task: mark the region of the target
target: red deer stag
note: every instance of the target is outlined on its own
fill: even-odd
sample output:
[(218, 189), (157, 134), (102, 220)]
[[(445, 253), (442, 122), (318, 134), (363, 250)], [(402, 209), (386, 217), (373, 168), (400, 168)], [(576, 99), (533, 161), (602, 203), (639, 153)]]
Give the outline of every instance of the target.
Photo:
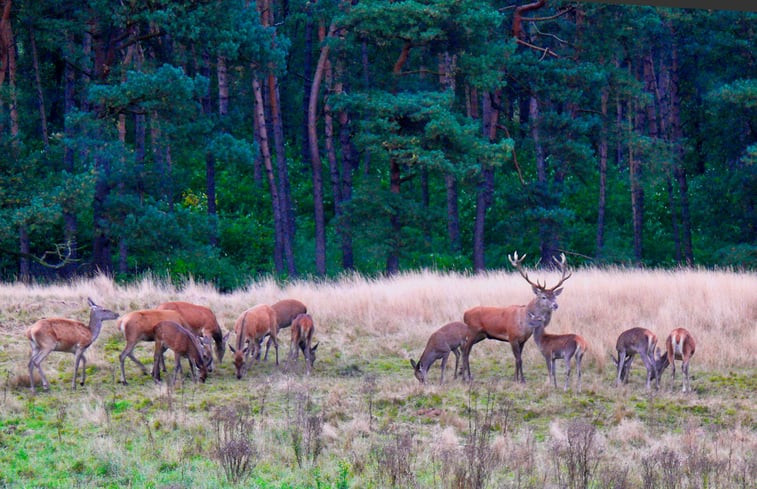
[(471, 331), (467, 324), (460, 322), (452, 322), (443, 326), (434, 332), (429, 338), (425, 348), (420, 358), (417, 363), (412, 359), (410, 361), (415, 376), (422, 384), (426, 382), (428, 371), (432, 365), (436, 360), (441, 358), (441, 371), (440, 384), (443, 384), (445, 368), (450, 351), (455, 354), (455, 363), (454, 378), (457, 378), (460, 353), (459, 348), (464, 346), (470, 335)]
[(298, 348), (301, 350), (305, 359), (308, 373), (311, 371), (316, 358), (316, 352), (318, 344), (311, 346), (314, 329), (314, 324), (312, 318), (309, 314), (303, 313), (297, 315), (291, 323), (291, 341), (289, 359), (296, 361), (298, 354)]
[[(176, 311), (172, 310), (164, 310), (149, 309), (145, 310), (139, 310), (131, 312), (121, 317), (118, 322), (118, 327), (125, 336), (126, 346), (119, 356), (121, 375), (120, 383), (127, 385), (125, 375), (124, 362), (127, 357), (139, 366), (146, 376), (149, 370), (136, 358), (133, 351), (137, 343), (141, 341), (155, 341), (155, 326), (162, 321), (172, 321), (178, 323), (184, 327), (189, 329), (184, 322), (184, 318)], [(160, 360), (163, 366), (163, 360), (161, 355)]]
[(587, 343), (579, 334), (545, 334), (545, 326), (544, 317), (528, 312), (529, 325), (533, 330), (534, 339), (547, 364), (549, 378), (556, 389), (556, 359), (564, 359), (566, 363), (566, 377), (564, 391), (568, 390), (571, 371), (571, 359), (575, 357), (577, 376), (577, 391), (581, 392), (581, 364), (583, 356), (587, 349)]
[(31, 357), (28, 365), (31, 391), (35, 393), (34, 369), (36, 368), (40, 374), (42, 385), (45, 390), (49, 390), (49, 383), (41, 367), (42, 361), (53, 351), (67, 352), (75, 354), (74, 365), (74, 374), (72, 380), (72, 388), (75, 389), (80, 363), (82, 368), (81, 385), (85, 385), (86, 371), (86, 358), (84, 354), (91, 344), (96, 340), (100, 333), (103, 321), (117, 319), (119, 315), (94, 303), (91, 298), (87, 298), (90, 309), (89, 326), (81, 322), (63, 318), (48, 318), (39, 320), (29, 327), (25, 333), (30, 342), (31, 348)]
[(650, 389), (651, 380), (655, 379), (656, 385), (659, 389), (659, 385), (658, 364), (662, 361), (654, 356), (657, 343), (657, 337), (654, 333), (647, 329), (639, 327), (635, 327), (622, 332), (619, 336), (616, 342), (617, 358), (610, 354), (617, 368), (617, 373), (616, 386), (623, 382), (627, 382), (630, 368), (634, 355), (638, 354), (641, 358), (647, 371), (646, 389)]
[(155, 346), (152, 376), (156, 382), (160, 382), (160, 366), (163, 353), (166, 349), (170, 349), (174, 352), (175, 360), (174, 374), (172, 384), (176, 382), (178, 373), (182, 371), (180, 360), (183, 356), (188, 359), (193, 382), (197, 381), (195, 367), (199, 370), (199, 380), (204, 383), (207, 377), (208, 369), (212, 362), (212, 353), (201, 343), (207, 340), (203, 337), (199, 338), (191, 331), (172, 321), (160, 321), (154, 327)]
[(234, 329), (236, 336), (236, 349), (229, 343), (229, 347), (234, 356), (234, 362), (237, 379), (241, 379), (248, 369), (253, 360), (259, 360), (262, 340), (267, 336), (271, 337), (276, 350), (276, 363), (278, 366), (278, 350), (276, 312), (269, 306), (264, 304), (260, 304), (248, 309), (238, 317), (235, 323)]
[(659, 359), (657, 363), (657, 373), (661, 376), (665, 368), (670, 364), (672, 368), (672, 376), (675, 380), (675, 360), (682, 360), (682, 369), (684, 377), (682, 390), (684, 393), (691, 390), (689, 371), (689, 364), (691, 357), (695, 354), (696, 343), (692, 335), (685, 328), (677, 328), (672, 331), (666, 340), (666, 351)]
[(565, 254), (561, 254), (560, 259), (553, 258), (561, 273), (561, 277), (556, 285), (550, 288), (538, 281), (534, 283), (528, 277), (521, 264), (526, 255), (519, 258), (516, 251), (512, 256), (508, 255), (509, 261), (530, 285), (535, 296), (527, 305), (514, 305), (503, 307), (478, 306), (464, 312), (464, 321), (471, 329), (471, 334), (463, 348), (463, 367), (468, 379), (471, 379), (469, 357), (472, 346), (484, 339), (493, 339), (510, 343), (515, 359), (515, 380), (525, 383), (522, 367), (522, 361), (521, 357), (523, 346), (532, 334), (532, 330), (528, 325), (528, 312), (544, 317), (545, 327), (549, 322), (552, 312), (558, 308), (556, 299), (563, 290), (560, 286), (573, 274), (567, 270)]
[(184, 319), (184, 323), (194, 334), (212, 339), (215, 344), (216, 356), (220, 365), (226, 350), (226, 345), (230, 332), (224, 335), (215, 315), (211, 309), (207, 307), (186, 302), (178, 301), (161, 303), (155, 308), (158, 310), (173, 310), (179, 313)]

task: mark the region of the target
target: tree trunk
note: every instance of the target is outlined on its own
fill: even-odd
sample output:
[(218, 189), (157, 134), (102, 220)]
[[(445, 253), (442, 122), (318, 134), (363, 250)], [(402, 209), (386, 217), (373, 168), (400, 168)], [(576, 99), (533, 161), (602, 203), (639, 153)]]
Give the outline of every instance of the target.
[(401, 222), (399, 213), (400, 199), (400, 188), (401, 178), (400, 167), (396, 160), (392, 158), (390, 164), (390, 191), (393, 197), (393, 201), (390, 207), (390, 218), (391, 234), (389, 240), (389, 249), (386, 266), (386, 274), (391, 275), (398, 273), (399, 269), (399, 255), (401, 240)]
[[(341, 180), (340, 184), (341, 188), (342, 208), (343, 212), (341, 220), (337, 224), (341, 233), (342, 243), (342, 265), (345, 270), (354, 270), (354, 261), (352, 239), (352, 229), (350, 216), (345, 207), (351, 199), (352, 195), (352, 173), (356, 166), (355, 153), (351, 138), (350, 118), (348, 113), (344, 110), (339, 113), (338, 118), (340, 125), (340, 145), (342, 157)], [(341, 80), (337, 83), (336, 90), (337, 94), (343, 92), (343, 86)], [(341, 74), (342, 70), (339, 70), (341, 79)]]
[[(476, 193), (476, 212), (474, 224), (473, 251), (473, 264), (475, 273), (486, 270), (485, 253), (485, 227), (486, 215), (492, 199), (494, 171), (490, 165), (482, 162)], [(495, 94), (485, 93), (482, 99), (482, 123), (483, 135), (489, 142), (493, 142), (496, 138), (497, 126), (499, 114), (497, 109), (492, 106), (491, 97)], [(473, 101), (475, 94), (471, 98), (470, 111), (477, 110), (477, 101)], [(476, 113), (471, 111), (469, 117)]]
[(643, 258), (643, 226), (644, 196), (643, 189), (641, 185), (641, 165), (635, 156), (634, 129), (634, 115), (636, 112), (630, 100), (628, 105), (628, 157), (632, 212), (633, 248), (635, 264), (640, 265)]
[(672, 139), (675, 146), (675, 153), (673, 163), (673, 173), (678, 185), (681, 210), (681, 218), (683, 254), (686, 264), (692, 266), (694, 261), (693, 254), (691, 220), (688, 192), (688, 187), (686, 171), (682, 165), (683, 157), (683, 136), (681, 127), (680, 110), (679, 83), (677, 46), (675, 40), (671, 50), (670, 91), (671, 105), (669, 113)]
[(25, 284), (29, 284), (31, 280), (30, 260), (26, 257), (30, 254), (30, 240), (27, 225), (23, 223), (19, 228), (19, 250), (22, 255), (19, 261), (19, 281)]
[[(71, 277), (75, 271), (75, 262), (78, 258), (77, 251), (77, 241), (78, 225), (75, 210), (71, 205), (63, 205), (64, 231), (64, 238), (67, 244), (70, 246), (72, 262), (65, 265), (61, 272), (64, 277)], [(64, 134), (66, 138), (70, 140), (73, 136), (73, 131), (68, 120), (68, 115), (72, 113), (75, 107), (74, 101), (75, 89), (75, 73), (72, 64), (65, 58), (63, 78), (64, 96)], [(75, 174), (74, 152), (70, 145), (66, 144), (63, 149), (63, 167), (70, 177)], [(69, 42), (68, 46), (69, 53), (73, 47), (69, 37)]]
[[(209, 149), (205, 152), (206, 174), (206, 183), (207, 211), (210, 229), (208, 238), (210, 244), (214, 247), (218, 245), (217, 218), (216, 204), (215, 157)], [(203, 96), (202, 103), (203, 114), (207, 117), (212, 116), (213, 110), (212, 111), (211, 90), (209, 85), (207, 91)], [(209, 53), (204, 52), (200, 72), (204, 76), (210, 79), (211, 70)]]
[(255, 117), (257, 121), (258, 136), (260, 145), (260, 150), (270, 189), (273, 212), (275, 239), (274, 248), (274, 264), (277, 273), (282, 274), (285, 272), (281, 243), (282, 225), (282, 217), (277, 185), (275, 180), (265, 118), (265, 114), (261, 83), (255, 74), (253, 76), (253, 89), (255, 100)]
[(41, 133), (44, 147), (47, 149), (49, 145), (48, 129), (46, 115), (46, 108), (42, 86), (36, 42), (34, 30), (31, 26), (29, 30), (30, 38), (30, 44), (32, 52), (32, 59), (35, 76), (35, 80), (37, 95), (37, 100), (40, 116)]
[(601, 259), (604, 253), (606, 204), (607, 179), (608, 141), (608, 120), (607, 122), (608, 111), (609, 89), (603, 88), (601, 96), (601, 102), (602, 124), (600, 132), (599, 152), (599, 194), (597, 210), (596, 254), (597, 258)]
[[(445, 180), (447, 207), (447, 230), (451, 254), (460, 254), (462, 247), (460, 233), (460, 228), (458, 202), (458, 192), (457, 179), (454, 173), (449, 172), (445, 174)], [(454, 74), (456, 62), (456, 57), (446, 52), (438, 55), (439, 80), (442, 90), (451, 90), (454, 94), (455, 86)]]
[(287, 272), (290, 277), (297, 277), (297, 272), (294, 258), (293, 247), (295, 228), (294, 212), (291, 200), (291, 195), (288, 173), (288, 165), (285, 152), (285, 144), (279, 96), (278, 78), (269, 72), (268, 79), (269, 103), (276, 156), (278, 180), (278, 193), (280, 201), (281, 225), (281, 239)]
[[(315, 252), (316, 274), (322, 277), (326, 272), (326, 248), (322, 174), (322, 164), (319, 152), (316, 117), (318, 96), (329, 52), (329, 44), (323, 44), (314, 75), (311, 89), (308, 112), (308, 137), (313, 176), (314, 209), (315, 221)], [(333, 36), (336, 26), (332, 22), (327, 35), (323, 38), (329, 38)]]

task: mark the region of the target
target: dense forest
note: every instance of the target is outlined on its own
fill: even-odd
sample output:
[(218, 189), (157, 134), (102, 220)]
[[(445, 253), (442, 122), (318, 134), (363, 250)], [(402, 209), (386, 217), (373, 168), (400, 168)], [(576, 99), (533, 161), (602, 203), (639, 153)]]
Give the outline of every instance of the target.
[(0, 279), (47, 280), (103, 271), (123, 280), (146, 272), (178, 278), (192, 276), (230, 290), (260, 273), (278, 277), (331, 276), (351, 270), (370, 275), (424, 267), (475, 272), (507, 265), (507, 254), (517, 249), (544, 263), (564, 251), (572, 263), (669, 267), (681, 265), (757, 267), (757, 80), (756, 13), (573, 2), (470, 0), (320, 0), (110, 1), (0, 0)]

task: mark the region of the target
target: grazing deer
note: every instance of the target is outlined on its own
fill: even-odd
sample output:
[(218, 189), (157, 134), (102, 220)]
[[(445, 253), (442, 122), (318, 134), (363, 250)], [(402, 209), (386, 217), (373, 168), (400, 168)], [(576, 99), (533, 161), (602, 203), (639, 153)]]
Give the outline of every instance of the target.
[(311, 347), (312, 339), (314, 331), (314, 325), (311, 315), (303, 313), (297, 315), (291, 323), (291, 341), (289, 359), (296, 361), (298, 354), (298, 348), (301, 350), (306, 361), (307, 368), (307, 372), (310, 373), (316, 358), (316, 351), (318, 343)]
[(454, 378), (457, 378), (460, 353), (459, 349), (465, 344), (471, 334), (471, 331), (467, 324), (458, 321), (449, 323), (436, 330), (429, 338), (425, 348), (417, 364), (413, 359), (409, 360), (413, 368), (415, 377), (423, 384), (426, 382), (428, 371), (433, 363), (437, 360), (441, 358), (441, 371), (440, 384), (443, 384), (445, 368), (450, 351), (455, 354), (455, 363)]
[(647, 371), (646, 389), (650, 389), (651, 380), (655, 379), (656, 387), (659, 388), (658, 364), (664, 360), (655, 356), (655, 351), (657, 343), (657, 337), (654, 333), (647, 329), (639, 327), (635, 327), (622, 332), (619, 336), (616, 343), (616, 349), (619, 357), (611, 356), (617, 368), (617, 373), (616, 386), (623, 382), (627, 382), (630, 369), (631, 363), (635, 354), (639, 354)]
[(158, 310), (173, 310), (177, 312), (184, 318), (184, 322), (191, 331), (197, 335), (204, 336), (210, 338), (214, 341), (215, 345), (216, 354), (219, 364), (221, 363), (226, 350), (226, 345), (230, 332), (224, 335), (215, 315), (210, 308), (200, 305), (179, 301), (161, 303), (155, 308)]
[[(170, 321), (175, 322), (188, 329), (183, 317), (179, 312), (172, 310), (166, 310), (148, 309), (146, 310), (139, 310), (131, 312), (121, 317), (118, 322), (118, 327), (124, 335), (126, 342), (126, 346), (119, 356), (121, 375), (120, 381), (123, 385), (127, 385), (125, 374), (124, 364), (127, 357), (139, 366), (145, 375), (148, 375), (148, 370), (136, 357), (133, 353), (136, 344), (141, 341), (155, 341), (155, 326), (162, 321)], [(160, 361), (163, 366), (163, 357), (161, 356)]]
[[(276, 313), (269, 305), (260, 304), (248, 309), (238, 317), (235, 323), (234, 329), (236, 336), (236, 349), (229, 343), (229, 347), (234, 356), (234, 362), (237, 379), (241, 379), (248, 369), (253, 360), (259, 360), (262, 340), (267, 336), (271, 337), (276, 350), (276, 362), (278, 366), (278, 350)], [(252, 357), (249, 362), (248, 357)]]
[[(276, 314), (277, 330), (279, 331), (290, 326), (295, 318), (299, 315), (307, 313), (307, 306), (298, 300), (292, 299), (283, 299), (271, 305)], [(267, 360), (268, 352), (274, 338), (269, 338), (266, 344), (266, 350), (264, 360)]]
[(528, 325), (528, 312), (543, 317), (545, 326), (549, 323), (552, 312), (558, 308), (556, 299), (563, 290), (560, 286), (573, 274), (567, 270), (565, 254), (561, 254), (560, 260), (553, 258), (561, 273), (561, 277), (556, 285), (550, 288), (546, 288), (546, 283), (532, 282), (521, 266), (522, 262), (526, 255), (519, 258), (516, 251), (512, 256), (508, 255), (509, 261), (530, 285), (535, 296), (527, 305), (513, 305), (505, 307), (496, 307), (478, 306), (464, 312), (464, 322), (470, 327), (472, 332), (463, 348), (463, 367), (468, 378), (471, 379), (469, 357), (472, 346), (484, 339), (493, 339), (510, 343), (515, 359), (515, 380), (525, 383), (522, 367), (522, 361), (521, 357), (523, 346), (532, 334), (532, 329)]
[(34, 369), (36, 368), (40, 374), (42, 385), (45, 390), (49, 390), (49, 383), (41, 367), (41, 363), (51, 352), (56, 351), (74, 353), (74, 373), (71, 386), (75, 390), (80, 362), (82, 368), (81, 385), (85, 385), (86, 371), (86, 358), (84, 354), (90, 345), (96, 340), (100, 333), (103, 321), (117, 319), (119, 315), (94, 303), (91, 298), (87, 298), (90, 309), (90, 317), (88, 326), (81, 322), (63, 318), (49, 318), (38, 320), (26, 330), (25, 334), (31, 345), (31, 357), (28, 365), (31, 391), (35, 393)]
[(566, 363), (566, 377), (564, 391), (568, 390), (571, 371), (571, 359), (575, 357), (577, 376), (577, 390), (581, 392), (581, 363), (583, 356), (587, 349), (587, 342), (578, 334), (545, 334), (545, 317), (528, 312), (529, 325), (533, 330), (534, 339), (547, 364), (549, 378), (556, 389), (556, 359), (564, 359)]
[(682, 369), (684, 376), (682, 392), (691, 392), (689, 372), (689, 364), (691, 357), (695, 354), (696, 343), (692, 335), (685, 328), (677, 328), (672, 331), (666, 340), (666, 351), (659, 359), (657, 363), (657, 373), (661, 376), (665, 368), (670, 364), (672, 368), (672, 378), (675, 379), (675, 360), (682, 360)]
[(167, 349), (174, 351), (175, 363), (173, 382), (175, 384), (178, 373), (182, 371), (180, 359), (185, 356), (188, 360), (193, 381), (197, 381), (195, 367), (199, 370), (199, 380), (204, 383), (207, 377), (209, 367), (212, 363), (212, 353), (207, 347), (206, 338), (202, 337), (198, 338), (193, 332), (172, 321), (160, 321), (154, 327), (155, 343), (155, 349), (152, 376), (156, 382), (160, 382), (160, 365), (163, 352)]

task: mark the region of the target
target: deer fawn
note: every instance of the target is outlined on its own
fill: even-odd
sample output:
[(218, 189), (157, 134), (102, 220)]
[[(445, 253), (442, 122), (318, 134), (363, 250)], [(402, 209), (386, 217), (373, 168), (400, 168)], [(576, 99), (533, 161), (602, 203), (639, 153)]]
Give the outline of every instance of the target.
[(568, 390), (571, 371), (571, 359), (575, 357), (577, 376), (577, 390), (581, 392), (581, 364), (583, 356), (587, 349), (587, 342), (578, 334), (548, 334), (544, 332), (545, 326), (544, 317), (528, 312), (529, 325), (533, 330), (534, 339), (547, 364), (549, 378), (556, 389), (556, 359), (564, 359), (566, 363), (566, 377), (564, 391)]
[(166, 349), (170, 349), (174, 352), (175, 360), (175, 366), (173, 378), (175, 384), (178, 373), (182, 371), (180, 359), (185, 356), (188, 360), (193, 381), (197, 381), (195, 367), (199, 370), (199, 378), (201, 382), (205, 382), (212, 360), (212, 354), (208, 348), (207, 339), (203, 337), (199, 338), (192, 332), (173, 321), (161, 321), (154, 327), (155, 341), (155, 349), (152, 376), (156, 382), (160, 382), (160, 359)]
[(289, 356), (291, 360), (296, 361), (298, 354), (298, 348), (301, 350), (306, 361), (307, 372), (310, 373), (316, 358), (316, 352), (318, 344), (311, 346), (314, 329), (314, 325), (311, 315), (304, 313), (297, 315), (291, 323), (292, 330), (291, 335), (290, 353)]
[[(276, 313), (269, 305), (260, 304), (248, 309), (236, 320), (234, 328), (236, 336), (236, 348), (229, 343), (229, 347), (234, 356), (234, 362), (237, 379), (241, 379), (248, 369), (253, 360), (259, 360), (262, 340), (267, 336), (271, 336), (276, 349), (276, 362), (278, 366), (278, 350)], [(251, 356), (252, 360), (247, 361)]]
[(666, 340), (666, 350), (662, 357), (657, 358), (657, 374), (661, 376), (665, 368), (670, 364), (672, 368), (672, 378), (675, 379), (675, 360), (682, 360), (682, 369), (684, 377), (682, 389), (683, 393), (691, 391), (689, 372), (689, 364), (691, 357), (695, 354), (696, 343), (692, 335), (685, 328), (677, 328), (672, 331)]
[(440, 384), (443, 384), (444, 378), (444, 372), (450, 351), (455, 354), (455, 363), (454, 378), (457, 378), (460, 353), (459, 349), (465, 344), (471, 333), (470, 329), (467, 324), (460, 322), (452, 322), (443, 326), (433, 333), (428, 340), (425, 348), (417, 363), (411, 359), (410, 362), (414, 370), (414, 375), (422, 384), (426, 382), (428, 371), (433, 363), (437, 360), (441, 358), (441, 371)]
[(38, 320), (24, 332), (31, 345), (31, 357), (28, 365), (31, 391), (35, 393), (34, 369), (36, 368), (40, 374), (42, 385), (45, 390), (49, 390), (49, 383), (41, 367), (41, 362), (53, 351), (74, 353), (74, 373), (71, 387), (75, 390), (80, 362), (82, 368), (81, 385), (84, 386), (86, 375), (86, 358), (84, 353), (100, 334), (102, 321), (117, 319), (119, 315), (94, 303), (91, 298), (87, 298), (90, 309), (89, 325), (85, 326), (82, 322), (63, 318), (50, 318)]
[(545, 327), (549, 322), (552, 312), (558, 308), (556, 299), (563, 290), (560, 286), (572, 275), (567, 268), (565, 255), (561, 254), (560, 260), (553, 258), (561, 273), (561, 277), (556, 285), (547, 289), (546, 284), (532, 282), (521, 266), (522, 262), (526, 255), (519, 258), (516, 251), (512, 256), (508, 255), (509, 261), (530, 285), (535, 296), (527, 305), (513, 305), (505, 307), (494, 307), (478, 306), (464, 312), (464, 321), (471, 329), (471, 333), (463, 348), (463, 367), (468, 379), (471, 379), (469, 357), (472, 346), (484, 339), (494, 339), (510, 343), (515, 359), (515, 381), (526, 382), (523, 374), (521, 357), (523, 346), (532, 334), (532, 329), (528, 325), (528, 318), (527, 313), (532, 313), (543, 318)]
[[(307, 306), (300, 301), (293, 299), (283, 299), (271, 305), (271, 308), (276, 312), (277, 332), (292, 325), (295, 318), (301, 314), (307, 314)], [(263, 360), (267, 360), (268, 351), (273, 342), (273, 338), (270, 336), (266, 344), (266, 352)]]
[(655, 378), (656, 386), (659, 389), (659, 384), (658, 365), (662, 360), (654, 355), (657, 343), (657, 337), (654, 333), (647, 329), (639, 327), (635, 327), (622, 332), (619, 336), (616, 343), (616, 349), (619, 357), (611, 356), (617, 368), (617, 374), (616, 385), (620, 385), (621, 381), (627, 382), (630, 369), (631, 363), (635, 354), (638, 354), (641, 358), (647, 371), (646, 389), (650, 389), (651, 380)]

